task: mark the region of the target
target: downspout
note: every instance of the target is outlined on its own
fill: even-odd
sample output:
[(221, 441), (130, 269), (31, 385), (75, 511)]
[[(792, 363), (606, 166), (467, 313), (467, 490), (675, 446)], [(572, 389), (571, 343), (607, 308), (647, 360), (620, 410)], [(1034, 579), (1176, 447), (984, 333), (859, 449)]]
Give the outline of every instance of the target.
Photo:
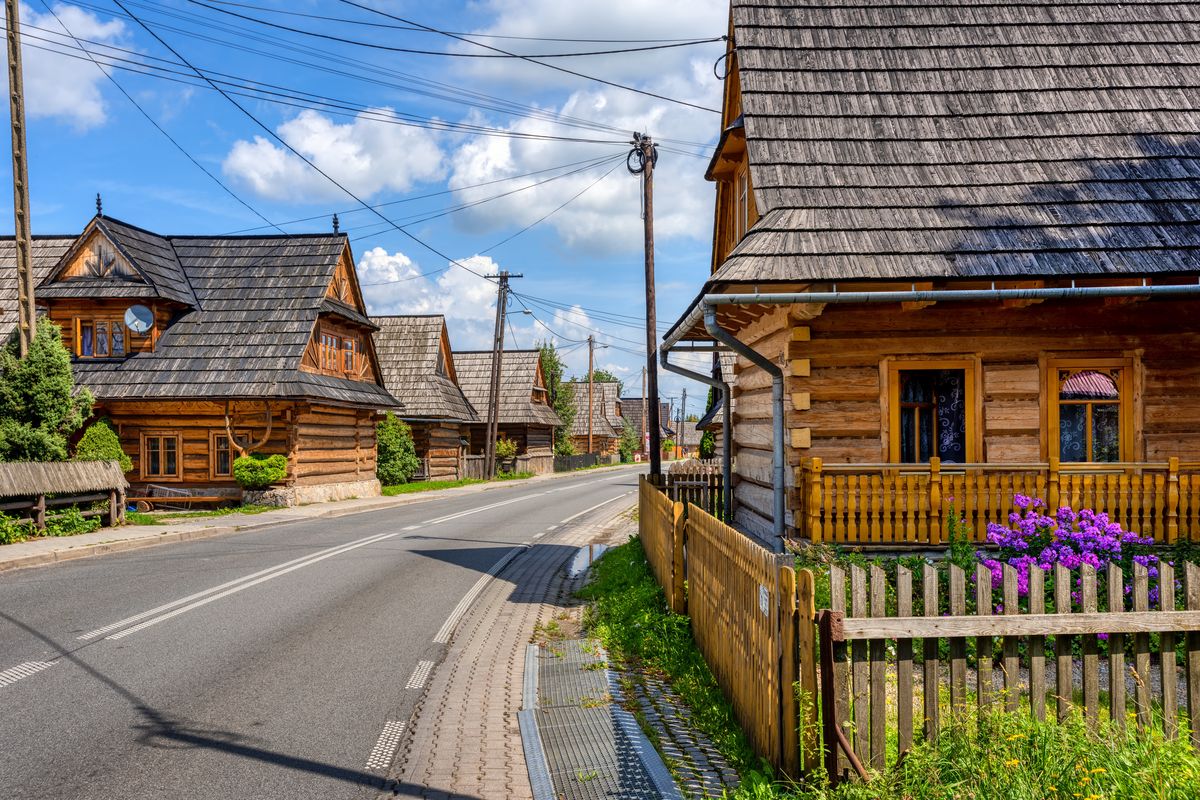
[(732, 481), (731, 458), (731, 420), (730, 409), (731, 401), (729, 385), (727, 382), (669, 363), (669, 349), (664, 347), (659, 352), (661, 366), (668, 371), (713, 387), (719, 392), (722, 401), (725, 421), (723, 431), (722, 472), (723, 482), (722, 505), (727, 521), (732, 520)]
[[(704, 325), (709, 334), (768, 373), (772, 379), (773, 435), (773, 518), (774, 550), (778, 553), (784, 552), (783, 541), (785, 533), (786, 493), (786, 472), (784, 385), (782, 368), (733, 336), (718, 325), (715, 308), (704, 303)], [(728, 416), (728, 405), (725, 410)]]

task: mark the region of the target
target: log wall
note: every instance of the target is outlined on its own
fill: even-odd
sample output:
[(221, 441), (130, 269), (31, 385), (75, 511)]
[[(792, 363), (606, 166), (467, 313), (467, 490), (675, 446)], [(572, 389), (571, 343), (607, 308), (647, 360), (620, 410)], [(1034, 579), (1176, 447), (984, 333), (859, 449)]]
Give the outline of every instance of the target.
[(464, 454), (461, 439), (468, 436), (467, 425), (447, 421), (410, 421), (417, 456), (428, 463), (428, 480), (458, 480), (463, 477), (460, 473), (460, 457)]

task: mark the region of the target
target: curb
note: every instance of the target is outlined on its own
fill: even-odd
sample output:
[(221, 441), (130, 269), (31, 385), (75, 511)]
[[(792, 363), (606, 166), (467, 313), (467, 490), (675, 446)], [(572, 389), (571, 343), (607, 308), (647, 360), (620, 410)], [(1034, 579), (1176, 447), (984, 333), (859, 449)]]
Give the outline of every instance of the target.
[[(72, 547), (5, 559), (0, 549), (0, 573), (115, 553), (131, 551), (164, 544), (211, 538), (236, 533), (247, 532), (317, 519), (331, 519), (431, 502), (449, 496), (476, 494), (516, 485), (560, 479), (581, 474), (581, 472), (554, 473), (514, 482), (491, 482), (422, 493), (412, 497), (386, 498), (366, 506), (324, 510), (317, 513), (286, 519), (234, 525), (223, 525), (147, 534), (139, 537)], [(614, 472), (632, 465), (615, 465), (586, 471), (600, 473)]]

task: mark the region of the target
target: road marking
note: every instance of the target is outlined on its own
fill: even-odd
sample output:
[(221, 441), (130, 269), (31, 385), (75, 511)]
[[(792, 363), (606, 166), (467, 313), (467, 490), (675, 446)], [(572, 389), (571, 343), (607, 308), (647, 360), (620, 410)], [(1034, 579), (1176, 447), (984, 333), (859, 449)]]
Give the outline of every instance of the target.
[(503, 569), (517, 555), (528, 547), (528, 545), (519, 545), (508, 552), (487, 571), (474, 585), (460, 601), (435, 636), (433, 642), (439, 644), (447, 644), (455, 628), (476, 598), (491, 579)]
[(117, 640), (205, 605), (262, 583), (343, 553), (397, 536), (399, 532), (370, 537), (353, 544), (344, 546), (286, 567), (196, 601), (158, 616), (146, 620), (132, 627), (110, 635), (106, 639)]
[(421, 525), (410, 525), (403, 528), (402, 527), (402, 531), (410, 531), (418, 529)]
[(53, 666), (56, 662), (28, 661), (0, 672), (0, 688), (10, 685), (24, 678), (28, 677)]
[(546, 528), (546, 532), (552, 531), (558, 528), (560, 526), (557, 524), (553, 525), (551, 525)]
[(514, 498), (473, 509), (463, 511), (437, 518), (429, 520), (421, 524), (428, 525), (437, 524), (448, 521), (471, 515), (496, 508), (542, 496), (547, 492), (540, 492)]
[(375, 535), (308, 554), (238, 578), (159, 606), (78, 636), (77, 640), (90, 640), (197, 599), (259, 577), (309, 560), (322, 554), (353, 547), (363, 542), (369, 542), (389, 535)]
[(632, 489), (631, 491), (618, 495), (575, 514), (563, 520), (559, 525), (564, 525), (578, 518), (607, 504), (623, 498), (633, 493)]
[(423, 688), (434, 665), (434, 661), (424, 660), (418, 662), (418, 663), (404, 689), (419, 689)]
[(546, 535), (546, 532), (541, 532), (534, 535), (533, 535), (532, 539), (536, 540), (541, 538)]
[(381, 769), (386, 769), (391, 763), (399, 746), (406, 725), (405, 721), (388, 721), (385, 725), (366, 763), (366, 768), (370, 770)]

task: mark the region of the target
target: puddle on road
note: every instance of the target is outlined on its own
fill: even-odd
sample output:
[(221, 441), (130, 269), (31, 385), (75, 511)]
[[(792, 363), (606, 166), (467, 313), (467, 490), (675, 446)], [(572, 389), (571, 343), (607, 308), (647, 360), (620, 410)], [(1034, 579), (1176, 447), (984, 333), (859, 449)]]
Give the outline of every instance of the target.
[(591, 544), (580, 548), (574, 557), (569, 567), (569, 576), (575, 578), (581, 575), (597, 560), (608, 550), (610, 546), (605, 544)]

